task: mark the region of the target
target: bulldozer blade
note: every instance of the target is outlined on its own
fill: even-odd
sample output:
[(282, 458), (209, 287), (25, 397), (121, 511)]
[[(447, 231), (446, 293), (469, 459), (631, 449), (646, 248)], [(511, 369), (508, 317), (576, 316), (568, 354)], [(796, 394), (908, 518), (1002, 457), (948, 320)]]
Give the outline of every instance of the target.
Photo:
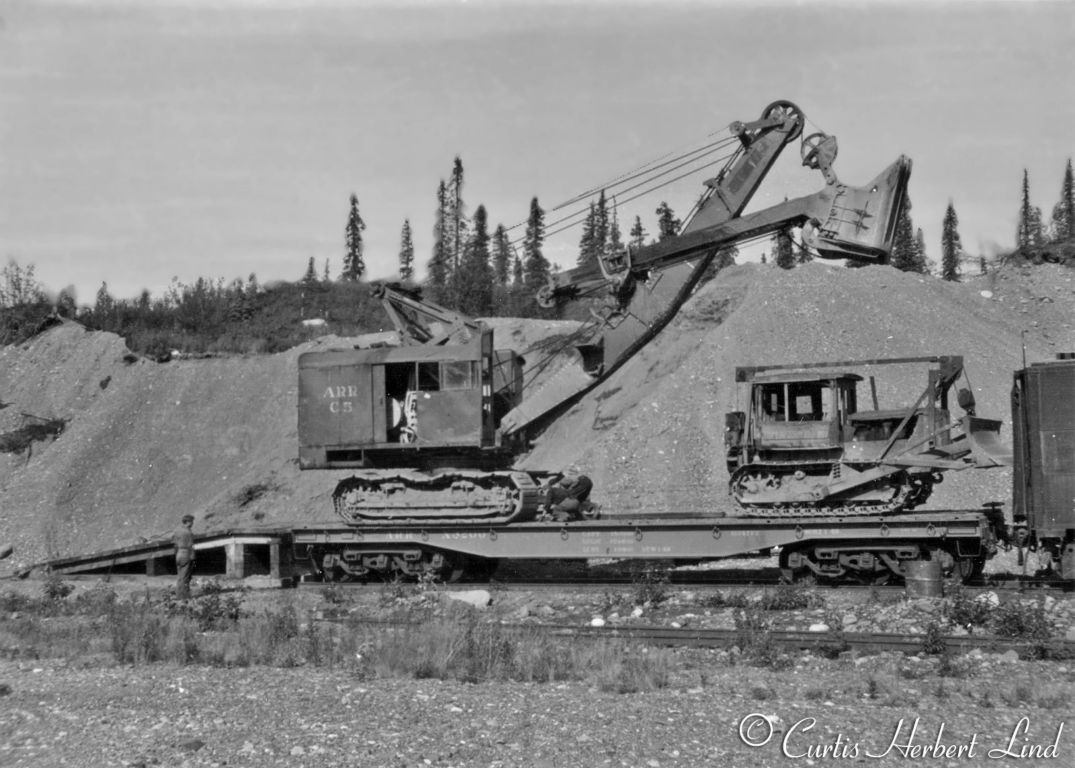
[(1001, 421), (969, 416), (964, 416), (963, 431), (975, 465), (979, 467), (1004, 466), (1013, 466), (1013, 451), (1011, 446), (1003, 443), (1000, 438)]

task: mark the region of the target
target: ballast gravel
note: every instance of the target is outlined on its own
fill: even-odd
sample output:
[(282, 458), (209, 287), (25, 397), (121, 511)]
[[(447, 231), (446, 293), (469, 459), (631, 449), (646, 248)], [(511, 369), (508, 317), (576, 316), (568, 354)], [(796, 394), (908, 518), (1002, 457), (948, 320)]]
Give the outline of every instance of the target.
[[(711, 654), (694, 652), (697, 661), (678, 673), (667, 688), (645, 693), (610, 694), (579, 684), (463, 683), (450, 681), (390, 679), (360, 680), (343, 670), (150, 666), (146, 667), (97, 667), (59, 662), (0, 662), (0, 678), (11, 691), (0, 698), (0, 764), (12, 768), (48, 766), (347, 766), (532, 767), (589, 766), (772, 766), (837, 764), (970, 766), (988, 764), (1030, 766), (1070, 765), (1075, 752), (1071, 700), (1046, 696), (1054, 679), (1072, 676), (1069, 668), (1020, 661), (1000, 666), (996, 682), (985, 672), (953, 680), (932, 675), (909, 680), (905, 662), (887, 655), (834, 661), (807, 656), (785, 671), (721, 664)], [(989, 707), (981, 704), (990, 689)]]

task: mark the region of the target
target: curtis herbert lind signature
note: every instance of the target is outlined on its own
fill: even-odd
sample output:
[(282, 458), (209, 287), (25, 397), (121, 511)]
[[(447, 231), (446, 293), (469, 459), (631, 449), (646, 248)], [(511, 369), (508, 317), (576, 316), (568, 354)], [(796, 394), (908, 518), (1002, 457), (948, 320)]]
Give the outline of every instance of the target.
[(1028, 717), (1021, 717), (1009, 733), (998, 732), (985, 734), (973, 733), (967, 738), (953, 740), (945, 732), (945, 726), (942, 722), (934, 729), (926, 728), (918, 716), (911, 721), (901, 717), (890, 734), (883, 734), (869, 740), (855, 740), (838, 733), (834, 736), (814, 731), (819, 721), (810, 716), (793, 723), (782, 733), (775, 728), (776, 716), (752, 713), (741, 718), (738, 727), (739, 739), (749, 747), (758, 748), (775, 743), (783, 755), (790, 759), (878, 759), (882, 758), (939, 759), (966, 758), (971, 759), (1058, 758), (1065, 723), (1045, 728), (1035, 728), (1037, 738), (1031, 738), (1031, 723)]

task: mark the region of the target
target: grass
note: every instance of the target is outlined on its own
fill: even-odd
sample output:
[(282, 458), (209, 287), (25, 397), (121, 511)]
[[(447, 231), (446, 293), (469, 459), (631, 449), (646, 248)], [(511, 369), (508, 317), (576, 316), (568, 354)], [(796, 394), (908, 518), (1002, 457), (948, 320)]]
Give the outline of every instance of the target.
[(1029, 604), (1016, 601), (1000, 604), (991, 615), (991, 624), (994, 631), (999, 637), (1020, 638), (1031, 640), (1047, 640), (1053, 635), (1053, 628), (1045, 614), (1044, 607), (1040, 601)]
[(772, 590), (763, 590), (758, 606), (762, 610), (773, 611), (799, 610), (826, 607), (825, 599), (810, 588), (801, 584), (781, 586)]
[(722, 609), (726, 608), (747, 609), (766, 611), (788, 611), (821, 608), (826, 606), (825, 598), (810, 587), (802, 584), (782, 585), (776, 588), (763, 590), (760, 594), (752, 595), (745, 592), (732, 592), (726, 595), (718, 591), (702, 596), (698, 602), (700, 607), (708, 609)]
[(627, 593), (605, 593), (599, 611), (606, 614), (632, 610), (636, 607), (656, 608), (666, 602), (672, 595), (670, 573), (666, 567), (658, 566), (650, 566), (633, 574), (631, 591)]
[[(983, 629), (1003, 638), (1026, 640), (1031, 644), (1025, 654), (1035, 658), (1044, 658), (1051, 652), (1046, 643), (1055, 636), (1055, 628), (1046, 613), (1043, 601), (1039, 599), (1031, 601), (1015, 600), (999, 603), (982, 597), (972, 598), (958, 585), (945, 601), (942, 615), (949, 624), (962, 627), (968, 631)], [(931, 627), (927, 627), (927, 646), (937, 644), (929, 640)], [(929, 647), (925, 647), (927, 653), (937, 653)], [(936, 628), (935, 634), (939, 634), (940, 629)]]
[[(120, 664), (141, 665), (160, 663), (230, 667), (317, 667), (337, 669), (363, 679), (393, 677), (448, 679), (476, 683), (496, 680), (535, 683), (580, 681), (606, 692), (629, 693), (667, 687), (675, 663), (672, 651), (630, 643), (621, 639), (577, 639), (550, 637), (537, 628), (506, 627), (468, 609), (452, 609), (445, 615), (396, 625), (376, 626), (360, 620), (315, 622), (306, 618), (289, 594), (281, 594), (271, 607), (252, 613), (242, 609), (242, 592), (228, 591), (213, 581), (200, 584), (192, 600), (177, 601), (169, 594), (156, 598), (147, 593), (120, 600), (106, 584), (72, 597), (70, 585), (56, 579), (45, 581), (40, 598), (0, 593), (0, 611), (9, 616), (0, 628), (0, 657), (21, 659), (94, 657)], [(340, 597), (330, 592), (326, 601), (338, 604)]]
[(779, 649), (772, 638), (772, 622), (758, 610), (741, 610), (736, 613), (735, 622), (737, 633), (736, 646), (739, 650), (741, 659), (752, 665), (780, 670), (791, 666), (791, 657)]
[(633, 586), (633, 597), (634, 605), (641, 606), (657, 606), (666, 601), (670, 596), (670, 573), (667, 568), (655, 566), (647, 568), (639, 573), (635, 574), (632, 580)]
[[(136, 593), (121, 600), (107, 583), (76, 591), (58, 577), (43, 581), (37, 595), (0, 593), (0, 658), (23, 660), (55, 658), (95, 665), (145, 665), (161, 663), (215, 667), (327, 668), (357, 680), (399, 678), (451, 680), (472, 683), (499, 681), (539, 684), (575, 682), (606, 693), (648, 692), (671, 686), (698, 657), (615, 638), (576, 638), (544, 634), (540, 626), (501, 625), (489, 614), (441, 601), (423, 585), (386, 586), (388, 594), (401, 590), (409, 607), (393, 625), (353, 617), (336, 621), (314, 621), (291, 592), (277, 593), (257, 611), (250, 607), (245, 594), (216, 582), (198, 581), (193, 600), (177, 601), (169, 594)], [(944, 619), (927, 626), (921, 655), (880, 663), (890, 671), (885, 676), (874, 661), (862, 670), (851, 670), (859, 682), (853, 695), (881, 706), (908, 707), (923, 695), (956, 705), (957, 697), (984, 706), (1030, 706), (1060, 711), (1071, 706), (1071, 681), (988, 681), (984, 692), (970, 685), (989, 670), (971, 657), (951, 656), (943, 640)], [(713, 675), (733, 674), (743, 682), (755, 702), (772, 698), (776, 679), (787, 679), (789, 668), (802, 666), (804, 656), (784, 652), (771, 639), (775, 605), (801, 605), (801, 598), (760, 598), (735, 611), (739, 649), (718, 654), (724, 664), (753, 666), (760, 670), (732, 672), (712, 667), (712, 655), (706, 655), (695, 672), (705, 688)], [(1033, 637), (1042, 631), (1042, 605), (1014, 603), (990, 614), (988, 624)], [(808, 679), (802, 694), (805, 701), (836, 699), (842, 692), (817, 679)], [(343, 590), (328, 584), (320, 596), (325, 605), (335, 608), (349, 602)], [(838, 620), (828, 615), (834, 649), (842, 639)], [(832, 657), (823, 650), (805, 658)]]
[(994, 608), (988, 601), (971, 597), (962, 585), (956, 584), (950, 588), (949, 595), (944, 604), (943, 612), (946, 619), (951, 623), (965, 628), (969, 630), (986, 627), (989, 621)]

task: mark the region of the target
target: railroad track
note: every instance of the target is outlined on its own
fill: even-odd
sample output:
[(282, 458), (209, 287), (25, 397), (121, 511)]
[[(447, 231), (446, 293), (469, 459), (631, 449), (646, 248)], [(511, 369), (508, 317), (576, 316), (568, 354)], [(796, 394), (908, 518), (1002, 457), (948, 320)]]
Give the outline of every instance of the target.
[[(454, 590), (475, 589), (492, 589), (512, 591), (539, 591), (568, 588), (581, 591), (617, 590), (635, 588), (647, 584), (660, 584), (672, 589), (714, 589), (718, 588), (751, 589), (763, 588), (778, 589), (797, 588), (782, 582), (777, 569), (771, 569), (774, 573), (752, 572), (711, 571), (696, 573), (673, 573), (667, 581), (660, 579), (648, 579), (643, 575), (549, 577), (544, 579), (499, 573), (491, 580), (467, 580), (441, 585), (445, 588)], [(1056, 591), (1071, 590), (1065, 583), (1027, 579), (1009, 578), (998, 581), (985, 580), (963, 586), (967, 593), (974, 594), (991, 591), (1006, 593), (1033, 590)], [(844, 593), (903, 593), (906, 587), (899, 583), (873, 585), (857, 584), (822, 584), (808, 585), (822, 593), (834, 590)], [(365, 582), (333, 582), (341, 587), (356, 590), (382, 588), (393, 583), (372, 580)], [(306, 588), (326, 586), (321, 582), (301, 582), (300, 586)]]
[[(766, 636), (775, 645), (790, 650), (817, 650), (829, 653), (854, 650), (883, 651), (916, 654), (923, 650), (925, 636), (921, 634), (818, 632), (799, 630), (766, 630)], [(735, 629), (702, 629), (654, 627), (576, 627), (543, 625), (543, 630), (551, 634), (584, 637), (618, 637), (649, 644), (681, 647), (720, 648), (743, 644), (747, 632)], [(1013, 649), (1022, 657), (1075, 658), (1075, 642), (1062, 640), (1040, 641), (983, 636), (960, 635), (937, 638), (935, 643), (952, 653), (966, 653), (976, 649), (992, 653), (1003, 653)]]
[[(540, 633), (553, 637), (601, 640), (624, 640), (658, 646), (717, 649), (757, 642), (759, 633), (735, 629), (698, 629), (643, 625), (598, 626), (551, 623), (532, 624), (505, 623), (497, 625), (507, 632)], [(926, 636), (922, 634), (882, 633), (858, 633), (838, 631), (778, 630), (771, 629), (763, 632), (766, 641), (786, 650), (809, 650), (832, 656), (847, 651), (894, 652), (913, 655), (923, 651)], [(963, 654), (977, 649), (989, 653), (1003, 653), (1014, 650), (1022, 658), (1075, 659), (1075, 642), (1061, 639), (1031, 640), (982, 635), (946, 635), (931, 639), (933, 653), (942, 648), (948, 653)], [(322, 614), (312, 616), (312, 621), (351, 624), (365, 628), (401, 628), (422, 626), (420, 621), (368, 619), (351, 616), (337, 617)]]

